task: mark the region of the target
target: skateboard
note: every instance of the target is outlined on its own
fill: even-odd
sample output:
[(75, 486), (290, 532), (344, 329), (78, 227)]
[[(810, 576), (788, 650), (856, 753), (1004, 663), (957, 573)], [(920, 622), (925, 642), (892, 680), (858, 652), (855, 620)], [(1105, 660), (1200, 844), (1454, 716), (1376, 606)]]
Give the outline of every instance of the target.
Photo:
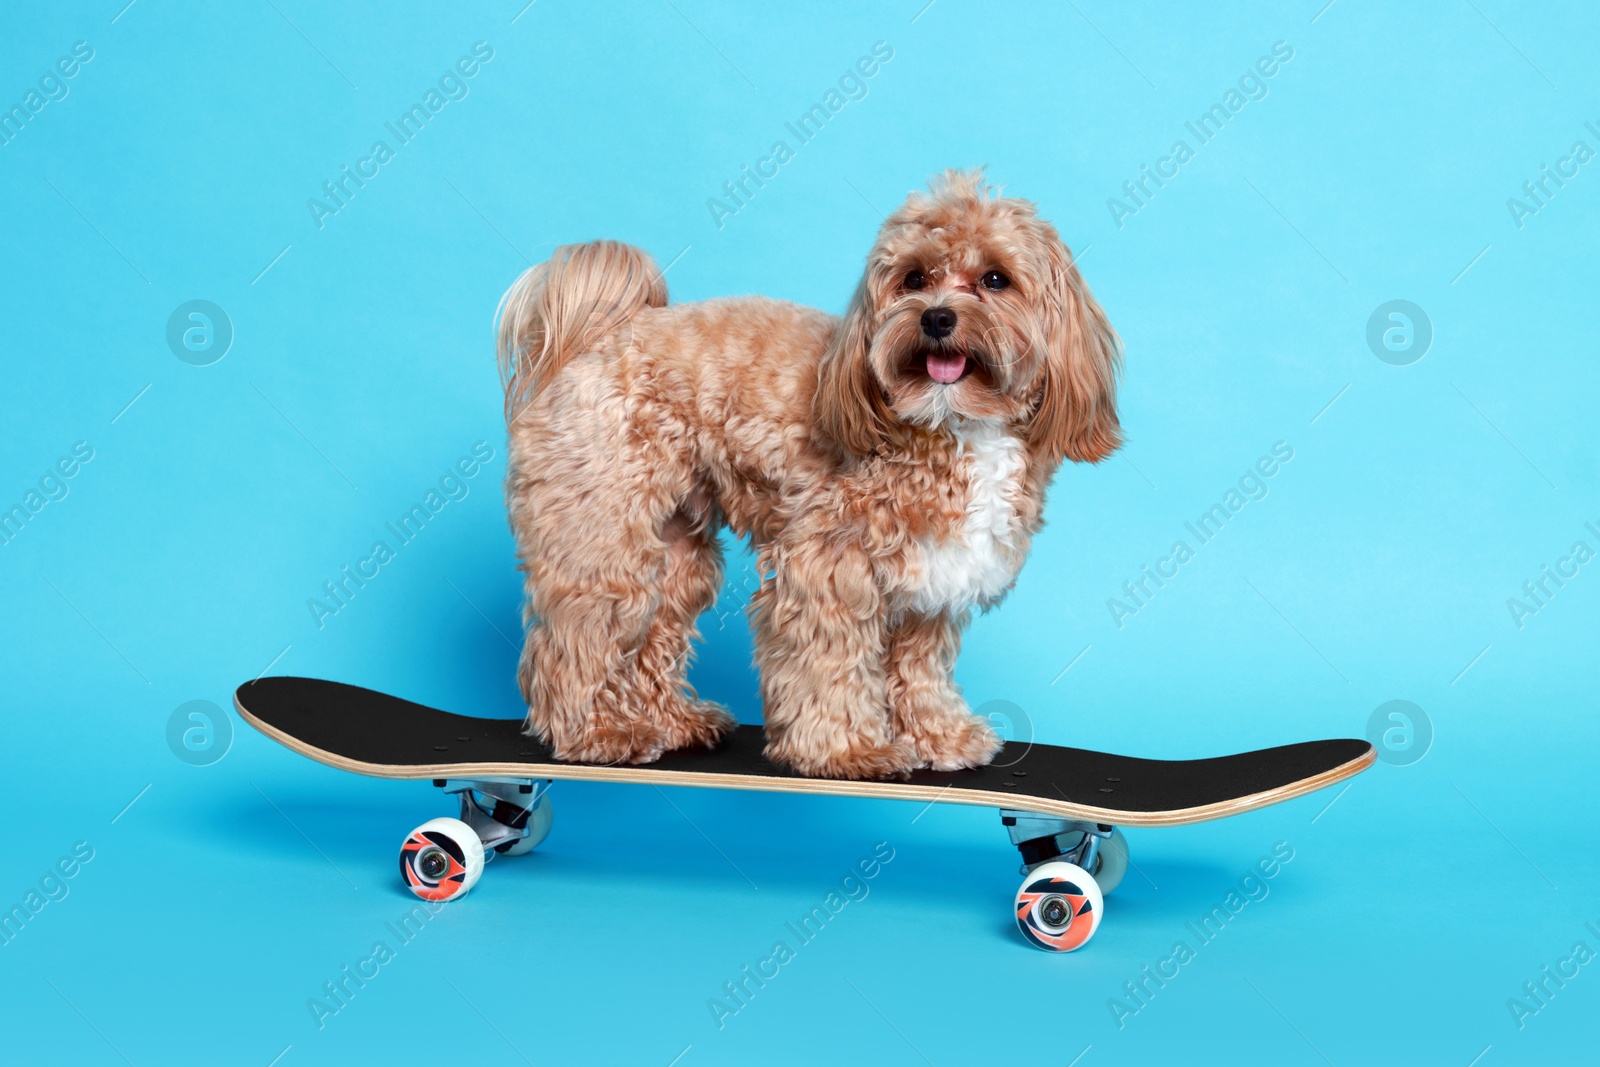
[(344, 683), (293, 677), (265, 677), (238, 687), (234, 703), (243, 720), (288, 748), (333, 767), (375, 777), (428, 780), (459, 799), (459, 817), (429, 819), (406, 836), (398, 858), (403, 884), (425, 901), (461, 898), (479, 881), (487, 859), (529, 852), (547, 836), (554, 815), (549, 790), (555, 780), (587, 780), (897, 799), (994, 807), (1022, 859), (1022, 881), (1012, 904), (1019, 929), (1029, 944), (1051, 951), (1073, 951), (1088, 942), (1100, 924), (1105, 895), (1117, 887), (1129, 865), (1128, 846), (1120, 828), (1181, 825), (1226, 817), (1296, 798), (1351, 777), (1372, 764), (1377, 753), (1365, 739), (1330, 739), (1196, 760), (1153, 760), (1050, 745), (1008, 742), (988, 767), (956, 772), (919, 771), (902, 780), (864, 781), (813, 778), (795, 774), (764, 759), (762, 727), (741, 724), (714, 750), (681, 750), (646, 765), (593, 765), (554, 760), (544, 745), (522, 732), (522, 720), (464, 717)]

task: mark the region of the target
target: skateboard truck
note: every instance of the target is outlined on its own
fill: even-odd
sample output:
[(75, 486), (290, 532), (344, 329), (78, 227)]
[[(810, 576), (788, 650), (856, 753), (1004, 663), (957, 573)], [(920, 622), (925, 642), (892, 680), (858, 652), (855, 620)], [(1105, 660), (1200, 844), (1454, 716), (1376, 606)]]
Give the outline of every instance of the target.
[(460, 820), (476, 833), (485, 851), (492, 850), (504, 854), (523, 854), (539, 842), (518, 848), (537, 827), (530, 827), (530, 815), (539, 808), (551, 784), (549, 779), (498, 779), (435, 779), (433, 784), (447, 794), (458, 794), (460, 803)]
[[(1102, 842), (1122, 838), (1120, 831), (1110, 825), (1058, 818), (1012, 809), (1000, 809), (1002, 824), (1007, 827), (1012, 844), (1017, 847), (1023, 862), (1020, 873), (1025, 873), (1043, 863), (1058, 859), (1073, 863), (1092, 873), (1098, 873)], [(1125, 843), (1121, 849), (1126, 854)]]

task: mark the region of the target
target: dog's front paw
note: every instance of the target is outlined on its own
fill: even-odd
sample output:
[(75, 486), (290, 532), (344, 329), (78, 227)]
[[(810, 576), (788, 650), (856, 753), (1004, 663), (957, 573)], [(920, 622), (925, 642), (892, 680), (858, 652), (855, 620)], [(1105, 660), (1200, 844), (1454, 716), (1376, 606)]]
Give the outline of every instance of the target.
[(663, 732), (653, 724), (625, 721), (618, 723), (586, 723), (570, 737), (555, 736), (552, 740), (552, 755), (559, 760), (603, 765), (651, 763), (657, 760), (668, 747)]
[(785, 739), (769, 741), (765, 753), (768, 759), (809, 777), (870, 780), (904, 776), (917, 766), (918, 758), (914, 750), (899, 739), (880, 741), (855, 739), (842, 748), (814, 751), (796, 745)]
[(964, 711), (955, 715), (927, 716), (912, 719), (902, 737), (916, 753), (919, 767), (940, 771), (962, 770), (987, 765), (999, 751), (1002, 743), (987, 719)]
[(713, 749), (737, 726), (737, 721), (724, 707), (709, 701), (686, 701), (665, 718), (662, 724), (665, 747), (669, 750), (692, 748)]

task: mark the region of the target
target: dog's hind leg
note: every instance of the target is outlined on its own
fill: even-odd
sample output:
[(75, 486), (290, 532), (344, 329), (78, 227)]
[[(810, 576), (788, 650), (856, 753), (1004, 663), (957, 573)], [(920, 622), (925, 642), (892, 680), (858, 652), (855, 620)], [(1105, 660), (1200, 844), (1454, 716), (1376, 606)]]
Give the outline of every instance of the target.
[(519, 681), (529, 709), (528, 726), (559, 758), (597, 763), (650, 762), (668, 747), (668, 737), (634, 694), (635, 663), (655, 622), (660, 600), (658, 585), (669, 558), (654, 517), (671, 511), (671, 500), (640, 466), (611, 461), (602, 465), (574, 449), (531, 449), (515, 458), (508, 480), (508, 498), (525, 576), (527, 634), (519, 668)]
[(519, 682), (529, 710), (528, 728), (551, 748), (556, 758), (595, 763), (650, 762), (668, 747), (660, 729), (646, 717), (628, 693), (633, 660), (653, 619), (654, 594), (644, 576), (655, 569), (633, 546), (595, 531), (587, 539), (582, 553), (550, 553), (525, 566), (528, 572), (528, 613), (531, 618), (519, 666)]
[(693, 655), (692, 643), (699, 638), (697, 620), (715, 601), (723, 575), (721, 551), (710, 523), (680, 508), (667, 519), (660, 530), (665, 554), (656, 583), (658, 602), (651, 623), (633, 659), (625, 685), (627, 696), (647, 721), (661, 730), (666, 749), (714, 747), (737, 723), (725, 709), (713, 702), (699, 700), (687, 683), (686, 672)]

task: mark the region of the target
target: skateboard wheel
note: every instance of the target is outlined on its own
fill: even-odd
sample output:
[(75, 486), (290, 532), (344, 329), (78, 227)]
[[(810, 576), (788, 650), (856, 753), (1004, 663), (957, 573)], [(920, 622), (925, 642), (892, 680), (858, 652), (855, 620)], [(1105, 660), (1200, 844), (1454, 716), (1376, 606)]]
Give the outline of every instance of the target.
[(412, 831), (403, 844), (399, 858), (401, 873), (406, 885), (417, 896), (428, 901), (447, 901), (465, 895), (477, 882), (483, 871), (485, 859), (482, 842), (474, 830), (460, 819), (444, 817), (430, 820)]
[(1094, 877), (1103, 895), (1107, 895), (1117, 888), (1123, 880), (1129, 865), (1129, 847), (1126, 839), (1121, 830), (1114, 828), (1110, 837), (1102, 840), (1099, 849)]
[(1016, 919), (1023, 936), (1032, 944), (1047, 951), (1070, 952), (1088, 942), (1098, 928), (1103, 908), (1103, 893), (1094, 878), (1077, 865), (1062, 861), (1049, 861), (1026, 873), (1016, 895), (1015, 906)]
[(547, 792), (530, 812), (527, 824), (528, 834), (524, 837), (496, 846), (495, 851), (509, 857), (524, 855), (538, 846), (549, 834), (553, 821), (552, 799)]

